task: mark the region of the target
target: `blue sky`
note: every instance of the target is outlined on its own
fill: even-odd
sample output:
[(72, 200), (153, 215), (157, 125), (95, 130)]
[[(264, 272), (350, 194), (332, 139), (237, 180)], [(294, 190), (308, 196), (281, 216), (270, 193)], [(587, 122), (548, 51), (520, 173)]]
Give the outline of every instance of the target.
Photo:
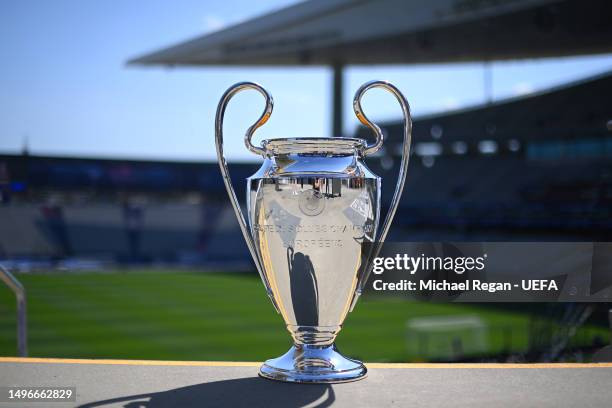
[[(331, 113), (331, 72), (326, 68), (200, 68), (126, 67), (125, 61), (134, 56), (294, 3), (286, 0), (229, 1), (99, 1), (59, 0), (53, 1), (3, 0), (0, 5), (0, 152), (19, 152), (26, 140), (32, 154), (107, 157), (150, 158), (173, 160), (214, 160), (213, 123), (218, 98), (230, 84), (243, 80), (257, 81), (269, 89), (275, 99), (275, 111), (269, 123), (257, 133), (259, 138), (314, 136), (329, 136)], [(389, 79), (405, 92), (416, 116), (484, 102), (482, 64), (450, 65), (380, 66), (349, 67), (346, 72), (345, 106), (345, 134), (351, 134), (357, 125), (351, 110), (351, 96), (360, 84), (371, 79)], [(493, 95), (495, 99), (527, 93), (612, 69), (612, 55), (492, 63)], [(254, 158), (242, 146), (242, 135), (262, 108), (260, 96), (246, 94), (236, 98), (226, 117), (227, 152), (230, 159), (241, 160)], [(399, 110), (391, 96), (374, 90), (364, 102), (364, 108), (374, 120), (398, 118)]]

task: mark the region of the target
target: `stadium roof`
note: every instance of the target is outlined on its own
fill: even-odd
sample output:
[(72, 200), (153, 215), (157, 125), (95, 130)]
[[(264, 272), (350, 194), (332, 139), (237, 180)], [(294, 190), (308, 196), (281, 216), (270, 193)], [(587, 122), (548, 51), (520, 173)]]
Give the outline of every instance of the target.
[(513, 0), (491, 1), (467, 0), (430, 0), (426, 2), (398, 0), (316, 0), (302, 3), (132, 59), (129, 63), (142, 64), (183, 65), (301, 65), (374, 64), (479, 61), (612, 52), (612, 3), (606, 0), (593, 0), (586, 3), (579, 0)]
[(612, 13), (612, 2), (605, 0), (592, 0), (587, 3), (579, 0), (431, 0), (425, 1), (387, 0), (314, 0), (285, 8), (236, 25), (164, 48), (130, 60), (131, 64), (176, 66), (181, 65), (209, 66), (214, 65), (329, 65), (333, 67), (332, 108), (332, 135), (342, 135), (343, 66), (349, 64), (393, 64), (480, 61), (574, 55), (612, 52), (612, 25), (609, 17)]

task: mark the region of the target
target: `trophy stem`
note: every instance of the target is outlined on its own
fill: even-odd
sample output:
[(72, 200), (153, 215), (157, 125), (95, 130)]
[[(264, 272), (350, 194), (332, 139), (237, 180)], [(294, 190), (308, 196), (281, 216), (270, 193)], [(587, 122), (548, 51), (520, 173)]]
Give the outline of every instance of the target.
[(287, 325), (287, 328), (291, 335), (296, 345), (301, 345), (325, 347), (332, 345), (342, 327), (341, 325), (333, 326), (315, 326), (293, 325)]
[(338, 383), (354, 381), (365, 378), (368, 371), (362, 362), (344, 357), (337, 349), (334, 343), (327, 346), (320, 346), (305, 344), (296, 344), (286, 353), (278, 358), (267, 360), (260, 368), (259, 375), (264, 378), (285, 382), (304, 383)]

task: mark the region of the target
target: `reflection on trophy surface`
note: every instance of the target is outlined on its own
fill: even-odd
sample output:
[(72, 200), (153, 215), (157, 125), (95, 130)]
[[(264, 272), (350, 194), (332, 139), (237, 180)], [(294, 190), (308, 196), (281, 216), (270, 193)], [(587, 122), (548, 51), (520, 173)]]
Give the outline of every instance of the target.
[[(262, 142), (262, 148), (251, 145), (251, 138), (256, 129), (267, 121), (272, 112), (273, 100), (266, 90), (254, 83), (239, 83), (228, 89), (221, 100), (217, 113), (216, 128), (217, 151), (222, 175), (245, 239), (272, 303), (282, 316), (295, 344), (284, 356), (264, 362), (260, 370), (260, 376), (281, 381), (330, 383), (356, 380), (365, 377), (367, 370), (361, 362), (344, 357), (336, 349), (334, 341), (348, 312), (352, 309), (366, 282), (373, 257), (387, 233), (403, 188), (409, 156), (411, 123), (408, 104), (402, 94), (391, 83), (374, 81), (361, 86), (355, 97), (354, 106), (358, 119), (374, 131), (378, 140), (370, 146), (362, 139), (344, 138), (309, 138), (275, 139)], [(383, 88), (393, 93), (401, 104), (406, 121), (403, 155), (397, 187), (381, 232), (377, 235), (380, 212), (380, 178), (371, 172), (362, 161), (364, 157), (377, 151), (383, 143), (382, 131), (363, 114), (360, 101), (363, 94), (373, 87)], [(266, 109), (256, 124), (247, 131), (245, 143), (249, 150), (264, 157), (264, 164), (247, 182), (248, 226), (232, 188), (223, 152), (223, 116), (229, 99), (242, 89), (256, 89), (266, 98)]]
[[(364, 168), (358, 168), (356, 164), (352, 172), (362, 172), (361, 178), (288, 178), (278, 179), (260, 178), (256, 175), (249, 180), (249, 214), (255, 243), (279, 308), (296, 342), (320, 345), (328, 345), (332, 343), (349, 308), (352, 295), (356, 288), (358, 273), (361, 267), (361, 245), (364, 240), (372, 240), (363, 232), (375, 230), (379, 206), (377, 195), (379, 180)], [(331, 194), (334, 185), (336, 194)]]

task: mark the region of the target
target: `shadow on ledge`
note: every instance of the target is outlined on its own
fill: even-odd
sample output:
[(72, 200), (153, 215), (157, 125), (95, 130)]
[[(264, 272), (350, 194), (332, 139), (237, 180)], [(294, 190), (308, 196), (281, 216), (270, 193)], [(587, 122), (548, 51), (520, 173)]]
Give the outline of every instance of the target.
[(295, 408), (307, 406), (322, 408), (329, 407), (336, 400), (333, 388), (329, 385), (311, 384), (305, 385), (291, 384), (272, 381), (259, 378), (241, 378), (193, 385), (160, 392), (113, 398), (80, 405), (79, 408), (104, 407), (123, 403), (125, 408), (151, 408), (182, 407), (186, 408), (197, 407), (286, 407)]

